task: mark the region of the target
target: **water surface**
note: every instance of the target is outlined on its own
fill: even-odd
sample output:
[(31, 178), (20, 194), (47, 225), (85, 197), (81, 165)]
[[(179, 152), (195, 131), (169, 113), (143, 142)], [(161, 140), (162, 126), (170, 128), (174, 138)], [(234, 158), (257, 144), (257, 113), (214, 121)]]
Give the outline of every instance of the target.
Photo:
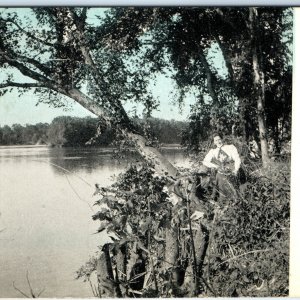
[[(95, 183), (105, 186), (110, 185), (118, 174), (124, 170), (129, 163), (139, 160), (138, 155), (130, 154), (118, 161), (112, 157), (112, 149), (106, 148), (58, 148), (36, 147), (0, 147), (0, 285), (0, 297), (23, 297), (12, 285), (29, 295), (29, 289), (26, 277), (27, 271), (35, 294), (44, 289), (41, 297), (93, 297), (89, 285), (79, 280), (74, 280), (76, 270), (88, 260), (89, 256), (94, 254), (100, 245), (106, 241), (107, 237), (103, 234), (94, 234), (97, 229), (97, 223), (90, 218), (97, 208), (92, 205), (97, 199), (93, 196)], [(180, 150), (170, 149), (162, 151), (170, 161), (184, 164), (188, 161)]]

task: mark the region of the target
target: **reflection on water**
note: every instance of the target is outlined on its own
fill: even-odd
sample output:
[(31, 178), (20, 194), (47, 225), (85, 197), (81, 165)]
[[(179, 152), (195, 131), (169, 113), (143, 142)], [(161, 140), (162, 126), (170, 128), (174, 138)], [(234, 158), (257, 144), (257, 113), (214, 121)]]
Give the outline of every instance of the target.
[[(108, 239), (105, 235), (94, 234), (97, 230), (98, 224), (90, 219), (94, 209), (93, 204), (96, 200), (93, 196), (95, 182), (105, 187), (113, 182), (113, 176), (118, 174), (125, 168), (128, 163), (136, 161), (138, 157), (135, 153), (119, 161), (113, 158), (111, 154), (112, 149), (88, 148), (9, 147), (0, 147), (0, 262), (0, 297), (18, 297), (22, 296), (13, 288), (13, 282), (21, 290), (28, 294), (28, 285), (26, 279), (26, 274), (28, 270), (32, 285), (37, 292), (45, 288), (42, 297), (91, 297), (92, 295), (88, 285), (74, 279), (76, 270), (92, 255), (97, 251), (97, 246), (102, 244)], [(162, 150), (172, 162), (187, 162), (180, 150)]]
[(139, 156), (133, 153), (125, 159), (119, 160), (113, 157), (112, 153), (113, 149), (107, 148), (50, 148), (49, 153), (50, 161), (54, 167), (55, 164), (62, 168), (54, 168), (54, 172), (62, 173), (64, 169), (74, 172), (84, 169), (88, 172), (92, 172), (103, 167), (108, 166), (113, 170), (118, 170), (125, 167), (130, 162), (137, 160)]

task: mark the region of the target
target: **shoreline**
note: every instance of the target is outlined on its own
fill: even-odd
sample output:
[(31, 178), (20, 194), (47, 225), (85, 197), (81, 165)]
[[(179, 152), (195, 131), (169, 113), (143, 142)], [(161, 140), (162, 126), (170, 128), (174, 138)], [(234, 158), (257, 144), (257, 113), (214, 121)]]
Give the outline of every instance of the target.
[[(99, 148), (112, 149), (112, 150), (117, 148), (113, 147), (107, 146), (100, 146), (102, 145), (96, 146), (61, 146), (41, 145), (0, 145), (0, 149), (9, 149), (28, 148), (49, 148), (53, 149), (58, 148), (62, 149), (65, 148)], [(186, 147), (184, 147), (179, 144), (161, 144), (161, 146), (157, 149), (174, 149), (182, 150)]]

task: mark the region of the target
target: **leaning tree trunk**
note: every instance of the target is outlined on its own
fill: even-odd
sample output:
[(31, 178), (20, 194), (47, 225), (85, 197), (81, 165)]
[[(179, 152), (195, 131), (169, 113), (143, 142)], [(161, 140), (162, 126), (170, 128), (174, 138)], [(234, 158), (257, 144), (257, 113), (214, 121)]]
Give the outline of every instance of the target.
[[(147, 161), (152, 163), (155, 169), (159, 174), (166, 175), (176, 178), (178, 171), (157, 149), (153, 147), (147, 146), (147, 140), (142, 136), (136, 133), (131, 132), (125, 129), (124, 129), (123, 133), (128, 137), (128, 139), (132, 140), (138, 153)], [(60, 90), (60, 92), (68, 96), (73, 99), (80, 104), (85, 108), (96, 115), (102, 118), (108, 122), (112, 121), (108, 115), (105, 110), (98, 105), (90, 98), (77, 89), (73, 88), (66, 91)]]
[[(114, 102), (110, 103), (110, 107), (117, 118), (121, 120), (119, 123), (122, 127), (122, 133), (133, 142), (138, 153), (147, 161), (152, 163), (157, 173), (168, 176), (174, 179), (178, 176), (178, 171), (157, 149), (147, 146), (147, 140), (133, 130), (130, 125), (130, 121), (122, 105), (119, 101), (115, 100)], [(166, 228), (165, 255), (165, 269), (170, 269), (171, 280), (172, 284), (175, 289), (179, 288), (180, 274), (180, 270), (178, 264), (179, 249), (178, 240), (178, 228), (171, 225)], [(120, 289), (118, 274), (118, 266), (114, 274), (111, 270), (110, 251), (106, 248), (105, 255), (101, 256), (98, 263), (99, 283), (106, 284), (105, 297), (119, 297), (123, 294)], [(95, 104), (94, 101), (77, 89), (72, 87), (62, 92), (76, 101), (90, 111), (103, 119), (108, 123), (113, 123), (109, 116), (112, 114)], [(78, 41), (84, 39), (83, 31), (79, 21), (76, 22), (76, 32), (68, 30), (67, 33), (79, 46), (81, 52), (86, 64), (90, 66), (96, 83), (102, 79), (94, 62), (89, 50), (84, 43)], [(196, 290), (198, 291), (199, 279), (199, 275), (205, 255), (206, 245), (204, 236), (199, 232), (195, 239), (196, 243), (196, 247), (194, 255), (194, 279), (195, 287), (192, 288), (194, 296), (198, 294)], [(200, 59), (201, 59), (206, 71), (208, 89), (216, 106), (218, 106), (218, 99), (214, 89), (215, 81), (214, 75), (211, 71), (203, 53), (201, 52)], [(75, 21), (74, 15), (70, 11), (70, 15)], [(101, 89), (100, 85), (97, 89)], [(107, 276), (109, 280), (106, 280)]]
[[(147, 146), (147, 140), (140, 135), (133, 132), (129, 118), (122, 104), (117, 98), (112, 101), (109, 101), (110, 107), (121, 126), (124, 127), (123, 134), (133, 141), (137, 151), (142, 155), (142, 157), (153, 164), (158, 173), (171, 176), (175, 178), (177, 174), (177, 169), (155, 148)], [(101, 86), (97, 82), (103, 81), (98, 69), (92, 57), (88, 47), (85, 41), (84, 29), (84, 19), (76, 18), (73, 12), (67, 9), (67, 11), (62, 11), (71, 18), (76, 30), (71, 30), (67, 27), (65, 34), (68, 38), (72, 39), (81, 53), (85, 62), (85, 64), (91, 66), (91, 74), (95, 81), (96, 89), (101, 90)], [(72, 98), (84, 107), (93, 113), (105, 120), (107, 123), (111, 123), (110, 113), (97, 105), (88, 97), (76, 89), (72, 88), (67, 90), (65, 94)], [(101, 96), (100, 92), (99, 96)]]
[(257, 98), (257, 116), (259, 129), (261, 149), (262, 158), (263, 166), (266, 167), (269, 162), (268, 146), (267, 137), (266, 121), (265, 112), (265, 89), (264, 74), (261, 68), (259, 59), (258, 46), (258, 37), (259, 33), (257, 29), (257, 15), (258, 13), (256, 8), (249, 8), (249, 24), (251, 37), (252, 57), (253, 78), (254, 94)]

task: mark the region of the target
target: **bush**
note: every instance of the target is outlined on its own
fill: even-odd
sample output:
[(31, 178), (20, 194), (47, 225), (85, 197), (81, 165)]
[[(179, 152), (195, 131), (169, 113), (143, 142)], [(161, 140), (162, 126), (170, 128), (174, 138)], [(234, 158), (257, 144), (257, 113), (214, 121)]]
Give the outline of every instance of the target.
[(220, 204), (222, 208), (215, 217), (215, 221), (207, 258), (207, 277), (220, 296), (267, 296), (275, 297), (288, 295), (289, 237), (289, 218), (290, 208), (289, 204), (290, 196), (289, 166), (273, 165), (267, 173), (249, 177), (249, 182), (245, 191), (234, 201)]
[[(137, 297), (221, 296), (225, 297), (240, 296), (288, 296), (289, 234), (289, 203), (290, 195), (289, 166), (276, 164), (266, 172), (252, 172), (246, 188), (235, 197), (216, 203), (211, 202), (208, 195), (198, 201), (200, 205), (192, 206), (193, 187), (181, 186), (190, 196), (175, 197), (170, 191), (171, 184), (167, 178), (158, 176), (149, 165), (131, 166), (111, 188), (97, 188), (99, 212), (93, 216), (94, 220), (100, 220), (101, 224), (99, 232), (105, 231), (111, 235), (112, 242), (103, 246), (103, 252), (93, 270), (97, 272), (101, 296)], [(198, 221), (192, 222), (188, 210), (191, 209), (204, 209), (204, 217)], [(83, 267), (79, 277), (84, 277)], [(106, 277), (110, 277), (109, 284)], [(200, 262), (202, 255), (204, 260)]]

